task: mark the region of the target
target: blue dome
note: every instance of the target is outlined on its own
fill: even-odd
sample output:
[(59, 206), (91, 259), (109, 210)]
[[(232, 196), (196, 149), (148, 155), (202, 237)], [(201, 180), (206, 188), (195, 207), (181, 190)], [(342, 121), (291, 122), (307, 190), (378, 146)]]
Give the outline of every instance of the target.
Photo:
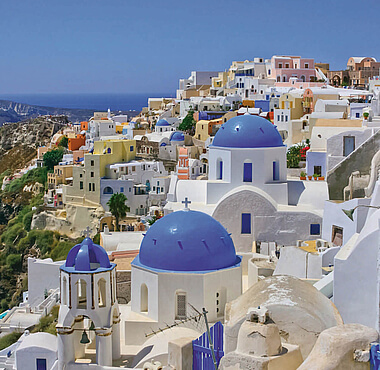
[(100, 245), (94, 244), (92, 240), (87, 236), (81, 243), (76, 245), (69, 251), (65, 264), (60, 268), (67, 272), (73, 272), (92, 273), (98, 270), (102, 270), (102, 271), (111, 269), (116, 265), (110, 263), (109, 258), (107, 253)]
[(180, 131), (175, 131), (172, 135), (170, 141), (184, 141), (185, 138), (183, 133)]
[(156, 124), (156, 126), (170, 126), (170, 124), (164, 119), (160, 119)]
[(141, 244), (139, 254), (136, 258), (133, 263), (145, 267), (162, 270), (177, 271), (205, 271), (222, 269), (233, 266), (240, 263), (240, 259), (236, 254), (234, 245), (230, 236), (224, 227), (217, 221), (210, 216), (202, 212), (187, 210), (181, 210), (167, 215), (155, 222), (148, 230)]
[(268, 120), (258, 116), (250, 115), (240, 115), (242, 116), (237, 116), (229, 120), (224, 124), (220, 128), (217, 132), (212, 143), (212, 146), (239, 148), (255, 148), (276, 147), (283, 146), (283, 142), (281, 136), (275, 126)]

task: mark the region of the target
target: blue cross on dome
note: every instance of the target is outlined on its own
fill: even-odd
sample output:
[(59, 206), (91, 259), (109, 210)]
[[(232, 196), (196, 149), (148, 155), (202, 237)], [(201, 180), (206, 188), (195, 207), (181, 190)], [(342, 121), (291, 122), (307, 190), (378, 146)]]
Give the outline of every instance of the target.
[(185, 210), (189, 210), (189, 209), (188, 205), (191, 204), (191, 201), (187, 199), (189, 198), (185, 197), (185, 200), (181, 202), (184, 204), (185, 204)]

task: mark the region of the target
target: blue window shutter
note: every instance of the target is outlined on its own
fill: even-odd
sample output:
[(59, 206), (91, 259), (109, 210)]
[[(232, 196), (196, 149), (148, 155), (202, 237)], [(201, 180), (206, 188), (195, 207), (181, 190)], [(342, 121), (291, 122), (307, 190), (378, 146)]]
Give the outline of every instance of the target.
[(251, 234), (251, 214), (249, 213), (242, 213), (242, 220), (241, 233), (244, 234)]
[(252, 182), (252, 163), (244, 163), (244, 168), (243, 181), (246, 182)]

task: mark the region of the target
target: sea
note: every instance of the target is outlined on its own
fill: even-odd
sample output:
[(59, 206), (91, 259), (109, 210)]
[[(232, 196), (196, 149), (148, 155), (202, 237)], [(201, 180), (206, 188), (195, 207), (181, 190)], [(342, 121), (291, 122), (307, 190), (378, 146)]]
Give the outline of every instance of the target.
[(175, 97), (174, 93), (47, 93), (25, 94), (0, 94), (0, 100), (6, 100), (33, 105), (58, 108), (81, 109), (90, 109), (96, 111), (103, 111), (110, 108), (112, 112), (123, 111), (130, 111), (134, 110), (139, 111), (148, 105), (148, 98)]

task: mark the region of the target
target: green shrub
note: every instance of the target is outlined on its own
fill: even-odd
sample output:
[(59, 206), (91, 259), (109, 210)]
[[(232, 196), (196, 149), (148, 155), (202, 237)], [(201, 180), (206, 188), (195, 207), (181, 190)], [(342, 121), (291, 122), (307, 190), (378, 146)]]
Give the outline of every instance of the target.
[(15, 343), (19, 339), (22, 334), (22, 333), (17, 332), (13, 332), (11, 333), (6, 335), (0, 338), (0, 350), (2, 350), (6, 348)]
[(66, 259), (67, 255), (71, 248), (75, 245), (73, 242), (63, 241), (61, 242), (59, 242), (52, 251), (50, 255), (53, 260), (56, 261), (62, 260)]
[(31, 224), (33, 216), (33, 211), (30, 211), (24, 215), (23, 220), (24, 229), (29, 232), (31, 227)]
[(6, 261), (7, 265), (14, 271), (21, 271), (22, 263), (22, 255), (20, 254), (11, 254), (7, 256)]

